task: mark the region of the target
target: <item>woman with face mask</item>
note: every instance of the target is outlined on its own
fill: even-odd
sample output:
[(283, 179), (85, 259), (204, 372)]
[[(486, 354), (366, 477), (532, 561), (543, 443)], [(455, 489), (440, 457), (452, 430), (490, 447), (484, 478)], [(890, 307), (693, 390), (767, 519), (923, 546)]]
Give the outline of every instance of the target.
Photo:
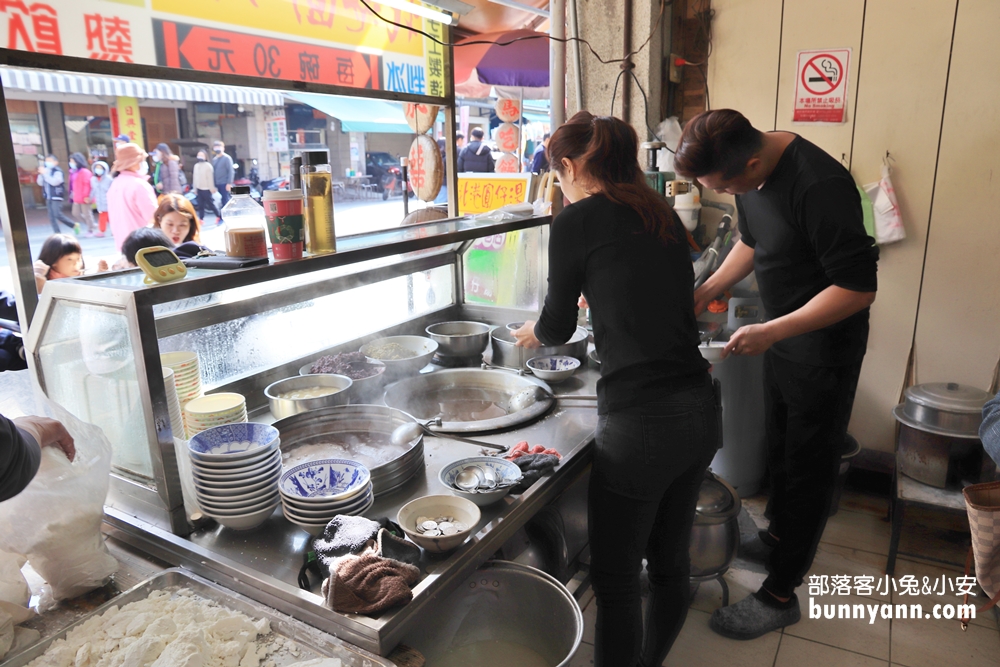
[(173, 154), (168, 145), (160, 142), (152, 152), (151, 156), (155, 164), (153, 179), (153, 184), (159, 194), (182, 193), (183, 189), (180, 178), (180, 166), (179, 157)]
[(92, 198), (92, 174), (83, 155), (78, 152), (74, 152), (69, 159), (70, 175), (70, 196), (72, 203), (72, 215), (86, 231), (86, 237), (93, 237), (95, 224), (91, 208)]
[(116, 153), (116, 159), (111, 168), (120, 175), (114, 179), (107, 192), (107, 199), (109, 222), (115, 242), (116, 250), (120, 251), (122, 243), (131, 231), (150, 225), (157, 206), (156, 195), (146, 176), (148, 172), (147, 154), (139, 145), (130, 143), (120, 146)]
[(102, 160), (97, 160), (92, 167), (91, 192), (98, 214), (98, 231), (95, 235), (99, 238), (103, 238), (107, 229), (109, 216), (108, 215), (107, 194), (113, 180), (107, 163)]

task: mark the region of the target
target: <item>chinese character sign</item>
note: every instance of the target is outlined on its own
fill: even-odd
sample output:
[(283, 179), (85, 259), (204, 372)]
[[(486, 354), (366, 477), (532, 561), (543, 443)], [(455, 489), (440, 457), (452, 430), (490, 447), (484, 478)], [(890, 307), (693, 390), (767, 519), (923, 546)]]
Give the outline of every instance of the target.
[(793, 122), (828, 123), (842, 123), (846, 121), (846, 107), (851, 48), (804, 51), (799, 51), (797, 57), (796, 78)]
[(267, 150), (271, 152), (287, 152), (289, 148), (286, 119), (284, 113), (284, 109), (275, 109), (267, 112), (265, 124), (265, 133), (267, 146)]
[(494, 210), (508, 204), (525, 203), (527, 199), (531, 174), (507, 176), (460, 174), (458, 178), (458, 206), (461, 214), (476, 214)]
[(117, 113), (119, 129), (120, 133), (128, 135), (130, 141), (144, 148), (144, 143), (139, 104), (137, 98), (127, 97), (117, 97)]
[(503, 123), (512, 123), (517, 121), (521, 116), (521, 106), (519, 100), (507, 98), (499, 98), (494, 107), (498, 117)]
[(497, 147), (501, 152), (512, 153), (517, 152), (520, 142), (520, 132), (518, 127), (510, 123), (504, 123), (499, 126), (496, 136)]
[(408, 174), (410, 183), (417, 197), (423, 201), (433, 201), (439, 192), (442, 184), (443, 168), (440, 152), (436, 142), (427, 135), (422, 134), (416, 137), (411, 146), (408, 156)]
[(445, 42), (445, 33), (443, 25), (435, 21), (424, 21), (425, 31), (435, 39), (424, 38), (424, 52), (427, 87), (426, 94), (435, 97), (445, 97), (445, 65), (446, 53), (444, 47), (437, 42)]

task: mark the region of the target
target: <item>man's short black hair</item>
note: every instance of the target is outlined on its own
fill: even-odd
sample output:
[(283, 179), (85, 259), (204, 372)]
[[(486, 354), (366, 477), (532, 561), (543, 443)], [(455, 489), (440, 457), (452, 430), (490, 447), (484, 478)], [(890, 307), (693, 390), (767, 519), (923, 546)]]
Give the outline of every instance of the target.
[(763, 147), (763, 134), (752, 126), (748, 119), (737, 111), (728, 109), (706, 111), (691, 119), (684, 128), (674, 159), (676, 173), (692, 179), (719, 172), (724, 179), (731, 179), (743, 173), (748, 162)]
[(461, 139), (465, 139), (465, 135), (463, 133), (459, 132), (455, 135), (456, 140)]
[(130, 265), (136, 265), (135, 258), (138, 251), (144, 248), (159, 246), (170, 248), (175, 247), (171, 241), (160, 228), (144, 227), (135, 230), (130, 233), (122, 243), (122, 253)]
[(470, 133), (473, 139), (478, 139), (480, 140), (484, 138), (484, 131), (480, 128), (474, 128)]

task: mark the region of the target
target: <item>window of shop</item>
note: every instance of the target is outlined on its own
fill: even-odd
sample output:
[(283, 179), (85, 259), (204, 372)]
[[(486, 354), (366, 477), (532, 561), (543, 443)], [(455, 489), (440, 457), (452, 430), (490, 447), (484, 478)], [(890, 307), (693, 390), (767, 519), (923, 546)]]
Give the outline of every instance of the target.
[(109, 108), (104, 105), (69, 103), (63, 103), (63, 109), (67, 143), (70, 155), (79, 152), (90, 160), (99, 159), (106, 159), (112, 149), (112, 134)]
[(43, 205), (41, 188), (36, 185), (37, 168), (43, 163), (44, 150), (37, 103), (32, 101), (18, 100), (7, 100), (7, 108), (11, 129), (11, 135), (17, 166), (18, 179), (21, 187), (22, 200), (27, 208)]

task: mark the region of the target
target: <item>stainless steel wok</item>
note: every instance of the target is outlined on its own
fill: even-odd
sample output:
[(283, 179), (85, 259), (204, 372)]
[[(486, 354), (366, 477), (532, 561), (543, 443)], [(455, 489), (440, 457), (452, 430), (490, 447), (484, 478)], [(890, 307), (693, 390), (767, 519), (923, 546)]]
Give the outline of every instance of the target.
[(403, 411), (423, 421), (441, 417), (441, 425), (431, 426), (432, 430), (455, 433), (475, 433), (504, 429), (532, 421), (547, 412), (554, 402), (551, 389), (546, 383), (536, 378), (502, 371), (473, 369), (443, 370), (404, 379), (389, 386), (385, 392), (384, 401), (387, 406)]

